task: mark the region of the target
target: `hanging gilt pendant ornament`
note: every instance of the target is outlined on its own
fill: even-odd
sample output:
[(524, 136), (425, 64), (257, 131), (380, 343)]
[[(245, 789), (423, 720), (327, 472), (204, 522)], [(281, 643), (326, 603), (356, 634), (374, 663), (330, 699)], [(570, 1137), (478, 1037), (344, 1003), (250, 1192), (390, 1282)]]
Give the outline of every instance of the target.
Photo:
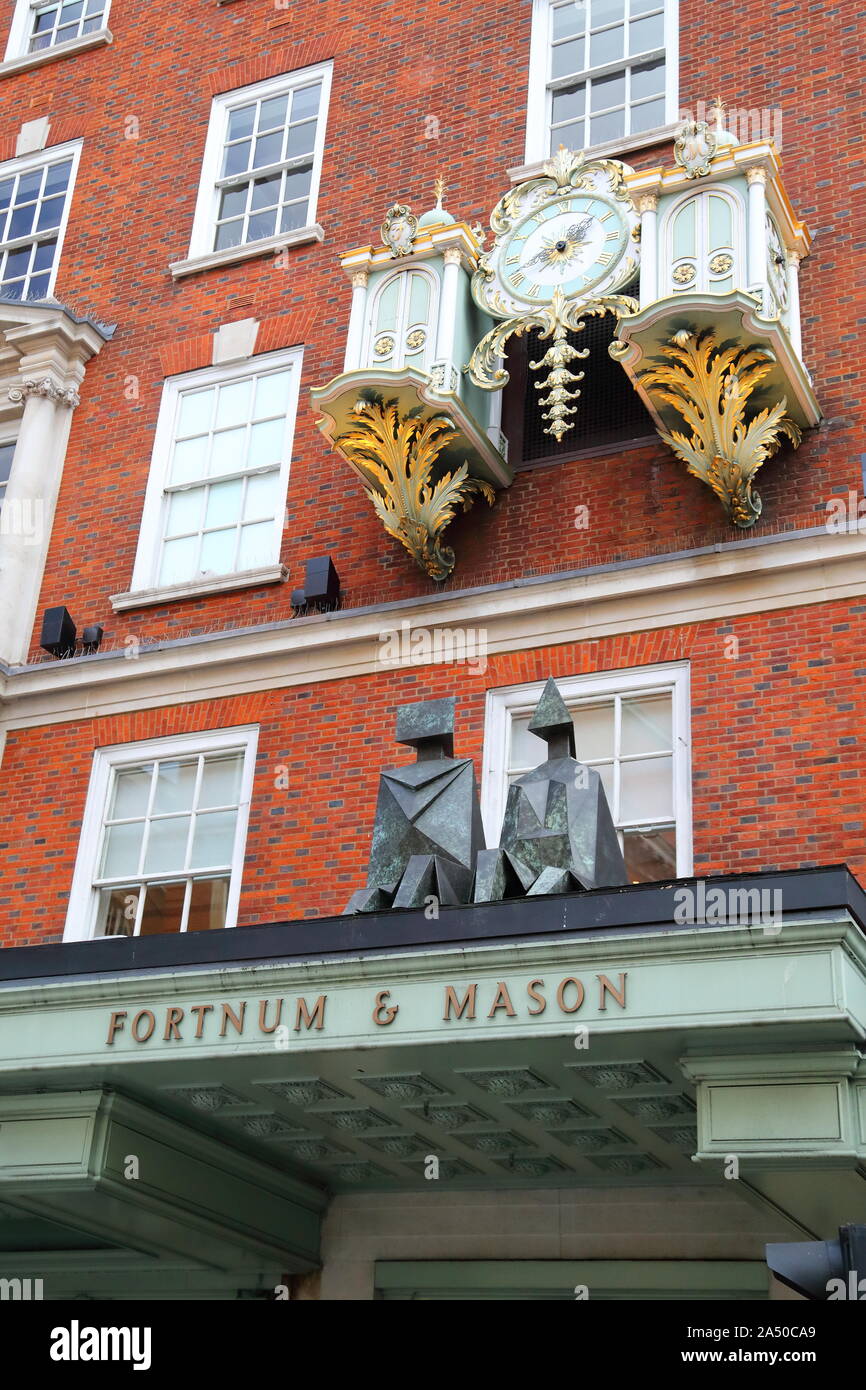
[(546, 393), (541, 399), (546, 432), (559, 441), (572, 426), (584, 373), (571, 371), (571, 364), (588, 356), (588, 349), (578, 349), (568, 342), (567, 335), (584, 329), (586, 316), (613, 312), (621, 316), (637, 311), (637, 300), (618, 292), (629, 285), (638, 272), (639, 222), (624, 181), (626, 166), (615, 160), (590, 160), (561, 148), (544, 166), (544, 175), (521, 183), (500, 200), (489, 221), (497, 240), (481, 258), (471, 285), (476, 304), (499, 321), (478, 344), (466, 369), (472, 381), (483, 390), (501, 390), (509, 379), (501, 361), (509, 339), (536, 328), (551, 345), (530, 369), (547, 373), (535, 388)]
[(479, 494), (492, 506), (496, 492), (489, 483), (470, 476), (466, 461), (452, 472), (442, 471), (439, 461), (441, 453), (452, 444), (456, 427), (447, 416), (440, 414), (423, 419), (415, 412), (402, 414), (395, 399), (389, 402), (360, 400), (350, 416), (351, 430), (334, 438), (334, 444), (360, 476), (369, 499), (387, 533), (400, 542), (428, 577), (440, 582), (450, 576), (455, 564), (454, 550), (442, 544), (442, 533), (460, 509), (468, 511)]

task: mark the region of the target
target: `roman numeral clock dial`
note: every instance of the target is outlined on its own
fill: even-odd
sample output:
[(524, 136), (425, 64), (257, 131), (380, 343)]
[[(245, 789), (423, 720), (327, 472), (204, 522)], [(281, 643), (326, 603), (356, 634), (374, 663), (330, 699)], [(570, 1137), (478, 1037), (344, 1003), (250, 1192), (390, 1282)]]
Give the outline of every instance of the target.
[(557, 289), (567, 298), (586, 295), (610, 274), (611, 268), (628, 248), (629, 231), (619, 213), (601, 198), (583, 194), (569, 199), (556, 199), (518, 224), (508, 241), (503, 266), (505, 287), (520, 300), (549, 302)]
[(590, 161), (562, 148), (544, 167), (544, 175), (525, 181), (503, 196), (490, 219), (497, 240), (482, 257), (472, 282), (472, 296), (489, 317), (501, 321), (485, 335), (473, 353), (467, 369), (472, 381), (486, 391), (503, 388), (501, 362), (509, 337), (535, 329), (542, 333), (532, 370), (547, 370), (544, 380), (537, 382), (547, 432), (559, 440), (572, 426), (582, 373), (573, 364), (589, 355), (568, 338), (583, 327), (582, 312), (633, 313), (638, 303), (622, 293), (637, 274), (639, 221), (624, 181), (628, 168), (615, 160)]

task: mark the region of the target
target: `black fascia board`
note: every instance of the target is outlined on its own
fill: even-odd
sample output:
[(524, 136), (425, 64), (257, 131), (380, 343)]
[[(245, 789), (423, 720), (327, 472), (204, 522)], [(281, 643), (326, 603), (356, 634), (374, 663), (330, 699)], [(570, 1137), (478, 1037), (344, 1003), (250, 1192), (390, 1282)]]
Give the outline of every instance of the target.
[(713, 876), (494, 903), (441, 908), (438, 919), (428, 919), (422, 910), (305, 919), (240, 927), (225, 931), (110, 938), (0, 949), (0, 984), (91, 977), (317, 961), (332, 957), (408, 952), (555, 939), (636, 935), (649, 931), (718, 930), (716, 923), (678, 923), (674, 917), (677, 890), (703, 882), (707, 892), (712, 888), (764, 891), (781, 904), (783, 918), (846, 912), (866, 935), (866, 894), (844, 864), (796, 870)]

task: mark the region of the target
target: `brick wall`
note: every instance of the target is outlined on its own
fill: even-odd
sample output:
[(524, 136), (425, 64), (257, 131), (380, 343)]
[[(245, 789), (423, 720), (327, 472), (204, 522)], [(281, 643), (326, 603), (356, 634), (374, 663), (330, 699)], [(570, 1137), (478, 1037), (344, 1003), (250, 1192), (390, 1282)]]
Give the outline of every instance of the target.
[[(0, 784), (0, 946), (57, 940), (62, 932), (94, 747), (255, 722), (261, 727), (239, 918), (240, 925), (336, 914), (364, 879), (379, 769), (413, 758), (393, 743), (394, 708), (403, 701), (458, 693), (456, 753), (473, 756), (480, 773), (485, 690), (510, 684), (687, 659), (691, 664), (695, 873), (700, 874), (794, 868), (846, 861), (866, 884), (866, 850), (862, 790), (866, 673), (862, 640), (864, 604), (840, 602), (765, 615), (490, 657), (486, 673), (462, 665), (416, 668), (327, 683), (12, 733), (8, 736)], [(726, 659), (731, 635), (738, 638), (737, 659)]]
[[(452, 0), (430, 7), (373, 0), (361, 9), (338, 0), (279, 8), (268, 0), (221, 6), (206, 0), (183, 6), (115, 0), (110, 19), (114, 44), (3, 79), (0, 157), (10, 157), (21, 120), (50, 115), (52, 143), (81, 135), (85, 141), (56, 293), (72, 306), (118, 323), (117, 336), (88, 367), (82, 403), (76, 412), (39, 608), (65, 602), (79, 622), (101, 621), (110, 644), (132, 635), (187, 633), (289, 616), (289, 594), (310, 554), (333, 554), (349, 605), (424, 593), (433, 587), (377, 523), (356, 479), (316, 431), (307, 391), (340, 371), (351, 290), (337, 263), (341, 251), (371, 241), (386, 206), (398, 196), (420, 212), (432, 202), (432, 180), (441, 171), (448, 181), (447, 204), (467, 220), (485, 219), (507, 184), (506, 168), (522, 162), (530, 16), (529, 0), (471, 8)], [(827, 418), (796, 454), (786, 449), (763, 470), (764, 531), (821, 524), (828, 496), (860, 487), (865, 411), (854, 349), (864, 314), (860, 201), (850, 197), (863, 140), (862, 64), (855, 62), (859, 11), (855, 3), (742, 5), (681, 0), (680, 100), (688, 108), (718, 92), (736, 109), (780, 107), (786, 181), (795, 207), (816, 235), (814, 252), (801, 269), (805, 352)], [(251, 316), (267, 322), (258, 350), (303, 337), (306, 349), (283, 549), (291, 583), (114, 616), (107, 598), (130, 583), (163, 377), (207, 360), (209, 334), (222, 322)], [(713, 497), (660, 444), (522, 474), (490, 511), (483, 503), (453, 524), (448, 535), (459, 559), (451, 588), (713, 542), (732, 536)], [(266, 256), (173, 282), (167, 266), (187, 253), (212, 94), (331, 57), (334, 77), (318, 216), (326, 231), (325, 243), (291, 249), (286, 270)], [(590, 528), (577, 531), (570, 522), (577, 504), (590, 507)], [(839, 119), (843, 108), (850, 145), (839, 150)], [(0, 32), (9, 25), (13, 0), (2, 0)], [(635, 155), (635, 165), (657, 163), (663, 151)], [(438, 120), (438, 139), (426, 139), (429, 114)], [(126, 139), (130, 116), (138, 118), (139, 139)], [(138, 378), (138, 400), (127, 400), (128, 378)]]

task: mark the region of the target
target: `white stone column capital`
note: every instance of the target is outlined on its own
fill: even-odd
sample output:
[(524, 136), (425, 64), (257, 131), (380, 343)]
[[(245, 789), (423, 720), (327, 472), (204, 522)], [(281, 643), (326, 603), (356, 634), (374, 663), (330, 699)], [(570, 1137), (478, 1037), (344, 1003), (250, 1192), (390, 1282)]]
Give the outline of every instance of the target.
[(80, 397), (75, 387), (62, 385), (49, 375), (41, 378), (28, 377), (23, 379), (20, 385), (9, 389), (8, 394), (9, 399), (16, 404), (25, 402), (29, 396), (38, 396), (73, 409), (79, 405)]

